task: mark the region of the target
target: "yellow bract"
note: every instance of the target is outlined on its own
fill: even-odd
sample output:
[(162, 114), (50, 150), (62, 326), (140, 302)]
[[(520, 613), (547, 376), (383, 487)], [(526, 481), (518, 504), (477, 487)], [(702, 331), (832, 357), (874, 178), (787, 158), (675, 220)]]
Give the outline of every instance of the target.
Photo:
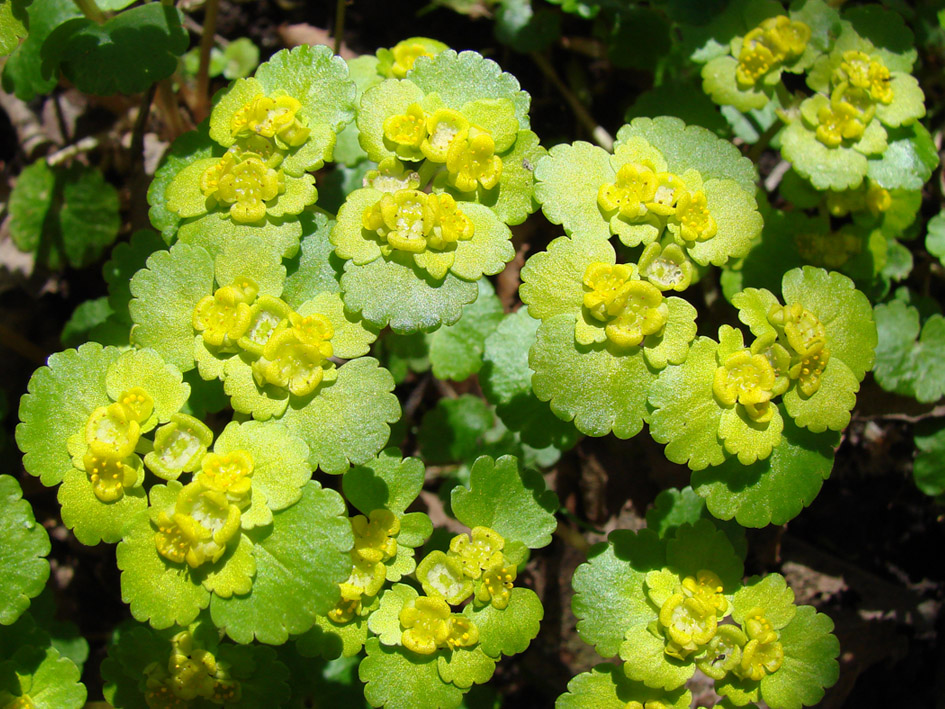
[(28, 695), (22, 695), (14, 697), (5, 691), (0, 691), (0, 702), (2, 702), (2, 709), (36, 709), (36, 705)]
[(385, 509), (378, 509), (370, 511), (368, 518), (360, 514), (350, 519), (355, 538), (354, 548), (352, 554), (367, 562), (377, 563), (393, 558), (397, 553), (396, 535), (400, 532), (400, 520), (395, 514)]
[(780, 15), (766, 19), (757, 27), (744, 35), (736, 69), (736, 80), (743, 86), (752, 86), (769, 71), (778, 66), (803, 54), (811, 35), (810, 27), (802, 22), (791, 20), (788, 16)]
[(618, 211), (622, 217), (632, 220), (644, 216), (647, 211), (645, 203), (654, 200), (658, 183), (657, 176), (650, 164), (626, 163), (618, 169), (614, 183), (604, 183), (598, 190), (598, 204), (607, 213)]
[(276, 136), (290, 147), (298, 147), (308, 139), (310, 131), (299, 121), (298, 114), (302, 107), (299, 101), (289, 95), (280, 95), (273, 97), (258, 95), (235, 113), (231, 120), (231, 133), (234, 138), (256, 135), (271, 139)]
[(198, 645), (189, 631), (184, 631), (171, 638), (172, 649), (166, 667), (154, 661), (145, 668), (145, 701), (150, 709), (162, 709), (189, 706), (191, 701), (202, 698), (219, 705), (240, 701), (241, 687), (239, 682), (230, 678), (228, 665), (216, 659), (214, 655)]
[(464, 140), (469, 133), (470, 123), (461, 113), (448, 109), (439, 109), (426, 119), (426, 135), (419, 147), (426, 158), (432, 162), (443, 163), (447, 162), (449, 150), (455, 140)]
[(494, 154), (495, 144), (491, 134), (476, 127), (471, 127), (467, 133), (452, 140), (447, 153), (446, 164), (449, 175), (449, 180), (458, 190), (467, 192), (476, 190), (479, 185), (486, 189), (491, 189), (497, 185), (502, 173), (502, 159)]
[(670, 706), (659, 700), (649, 700), (644, 703), (633, 700), (626, 703), (623, 709), (670, 709)]
[(285, 190), (285, 181), (282, 171), (270, 167), (259, 154), (247, 152), (241, 154), (230, 149), (217, 163), (206, 170), (201, 178), (200, 188), (204, 195), (229, 206), (229, 214), (233, 220), (242, 223), (251, 223), (263, 219), (266, 214), (266, 202), (273, 200)]
[(841, 63), (835, 74), (836, 83), (848, 82), (852, 87), (865, 90), (873, 101), (888, 104), (892, 102), (894, 96), (891, 86), (891, 74), (881, 59), (876, 59), (861, 51), (850, 50), (843, 53)]
[(484, 571), (481, 584), (476, 595), (477, 599), (481, 602), (490, 602), (492, 606), (499, 610), (506, 608), (510, 600), (514, 581), (517, 575), (517, 568), (513, 565), (498, 564)]
[[(250, 504), (251, 490), (241, 482), (241, 476), (248, 478), (252, 471), (252, 462), (248, 453), (240, 451), (223, 458), (216, 458), (204, 464), (204, 473), (180, 490), (172, 509), (161, 511), (158, 516), (155, 543), (158, 552), (167, 559), (176, 563), (187, 563), (192, 569), (208, 562), (214, 563), (222, 557), (229, 543), (237, 539), (240, 531), (241, 510)], [(223, 490), (207, 487), (205, 481), (221, 486), (226, 479), (233, 479), (233, 485)]]
[(681, 193), (677, 202), (675, 211), (670, 220), (679, 225), (679, 234), (686, 242), (704, 241), (714, 236), (717, 232), (717, 224), (709, 212), (705, 193), (701, 190), (694, 192), (685, 191)]
[(405, 188), (394, 193), (384, 193), (379, 201), (365, 210), (362, 216), (362, 228), (373, 231), (393, 248), (411, 253), (421, 253), (429, 249), (444, 251), (454, 247), (457, 242), (471, 239), (474, 234), (474, 224), (460, 209), (454, 198), (446, 194), (435, 195)]
[(391, 68), (394, 77), (402, 79), (413, 67), (416, 60), (421, 56), (432, 57), (436, 55), (422, 44), (405, 40), (392, 47), (390, 50), (393, 56), (394, 62)]
[(742, 649), (742, 656), (739, 665), (734, 671), (743, 678), (758, 681), (779, 669), (783, 663), (784, 657), (783, 647), (779, 641), (779, 637), (772, 625), (764, 616), (762, 608), (758, 607), (749, 611), (743, 623), (743, 627), (749, 639)]
[(451, 541), (449, 549), (451, 553), (457, 556), (465, 575), (473, 579), (479, 579), (483, 570), (490, 569), (501, 566), (504, 558), (502, 551), (505, 545), (504, 538), (488, 527), (478, 526), (471, 530), (471, 538), (465, 534), (456, 535)]
[(657, 215), (666, 217), (675, 214), (679, 202), (687, 194), (685, 183), (674, 174), (666, 172), (656, 173), (656, 186), (652, 197), (645, 203), (647, 209)]
[(660, 332), (668, 319), (668, 309), (658, 288), (646, 281), (636, 280), (636, 275), (629, 266), (596, 262), (589, 265), (584, 276), (585, 293), (583, 303), (593, 318), (606, 323), (605, 330), (606, 337), (619, 347), (639, 346), (646, 336)]
[(238, 339), (244, 335), (250, 327), (251, 319), (250, 305), (258, 292), (258, 287), (252, 279), (239, 278), (232, 285), (219, 288), (212, 296), (206, 296), (197, 303), (192, 318), (193, 329), (202, 334), (204, 340), (209, 346), (235, 348)]
[(445, 645), (450, 637), (450, 627), (448, 621), (451, 614), (449, 605), (443, 599), (421, 596), (404, 606), (399, 615), (399, 620), (402, 627), (402, 643), (409, 649), (420, 654), (432, 654), (437, 648)]
[(752, 354), (750, 350), (744, 349), (729, 355), (721, 366), (716, 369), (712, 385), (712, 390), (719, 402), (726, 406), (733, 406), (737, 403), (741, 404), (752, 419), (760, 423), (769, 422), (774, 415), (774, 408), (769, 405), (777, 376), (767, 357), (760, 354)]
[(722, 582), (714, 572), (707, 570), (699, 570), (695, 577), (685, 577), (675, 593), (662, 604), (659, 614), (659, 623), (667, 637), (666, 645), (664, 650), (666, 654), (684, 660), (690, 655), (700, 650), (714, 638), (718, 625), (718, 619), (724, 616), (728, 609), (728, 602), (724, 596)]

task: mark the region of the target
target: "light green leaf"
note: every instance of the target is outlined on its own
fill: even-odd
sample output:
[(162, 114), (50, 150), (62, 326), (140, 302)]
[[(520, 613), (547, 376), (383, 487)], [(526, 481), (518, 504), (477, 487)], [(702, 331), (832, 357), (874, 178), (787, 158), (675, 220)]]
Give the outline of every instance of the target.
[(783, 441), (773, 451), (770, 457), (745, 467), (732, 458), (717, 466), (692, 473), (692, 484), (697, 493), (706, 498), (708, 509), (714, 516), (724, 520), (735, 518), (740, 525), (751, 527), (762, 527), (771, 524), (783, 524), (796, 516), (807, 505), (813, 501), (832, 469), (834, 448), (839, 442), (839, 435), (833, 432), (812, 433), (795, 425), (791, 417), (784, 416)]
[(666, 565), (677, 572), (679, 577), (695, 576), (700, 569), (709, 569), (718, 575), (726, 592), (731, 593), (740, 585), (743, 574), (743, 564), (727, 536), (708, 519), (701, 519), (692, 525), (684, 525), (678, 528), (673, 536), (669, 537), (666, 543)]
[(401, 611), (405, 605), (419, 597), (419, 593), (411, 586), (404, 584), (395, 584), (381, 595), (379, 607), (369, 616), (368, 623), (369, 630), (376, 635), (382, 644), (390, 646), (401, 646), (402, 629), (399, 619)]
[(718, 437), (722, 409), (714, 398), (712, 383), (717, 366), (716, 353), (719, 344), (708, 338), (700, 337), (695, 340), (685, 362), (681, 365), (668, 367), (662, 371), (649, 392), (649, 405), (654, 408), (647, 416), (651, 434), (657, 442), (668, 444), (665, 451), (666, 457), (673, 462), (687, 465), (693, 470), (700, 470), (710, 465), (720, 465), (725, 459), (724, 447)]
[(490, 680), (495, 671), (496, 661), (484, 653), (480, 646), (470, 648), (456, 648), (449, 655), (441, 654), (438, 658), (438, 670), (442, 681), (451, 683), (464, 690), (469, 688), (474, 684), (482, 684)]
[(458, 278), (450, 273), (437, 282), (412, 262), (412, 258), (402, 258), (395, 255), (391, 259), (379, 258), (363, 266), (356, 266), (353, 261), (346, 262), (341, 282), (345, 304), (351, 309), (360, 313), (364, 319), (379, 327), (390, 326), (396, 333), (403, 334), (420, 331), (429, 332), (443, 325), (451, 325), (460, 318), (463, 306), (475, 301), (478, 291), (476, 284)]
[(182, 224), (178, 232), (178, 240), (183, 243), (202, 247), (214, 258), (225, 251), (253, 254), (270, 261), (278, 261), (284, 258), (291, 258), (297, 253), (302, 230), (300, 220), (293, 218), (282, 220), (268, 219), (260, 225), (241, 224), (219, 213), (213, 213)]
[(813, 606), (799, 606), (793, 620), (780, 631), (780, 639), (784, 652), (784, 661), (779, 670), (761, 679), (761, 696), (767, 705), (787, 709), (799, 709), (803, 706), (815, 706), (822, 700), (825, 688), (835, 684), (839, 676), (839, 666), (836, 659), (840, 651), (839, 641), (832, 633), (834, 625), (829, 617), (816, 611)]
[(61, 515), (65, 526), (72, 530), (78, 540), (85, 545), (93, 546), (103, 541), (107, 543), (117, 543), (122, 537), (125, 526), (141, 511), (147, 508), (147, 497), (140, 485), (143, 480), (140, 459), (135, 462), (140, 471), (137, 487), (126, 488), (122, 497), (112, 503), (104, 503), (95, 494), (86, 472), (73, 468), (65, 472), (57, 497), (61, 507)]
[(311, 479), (311, 470), (308, 463), (308, 449), (304, 442), (294, 436), (281, 423), (250, 421), (239, 423), (234, 421), (227, 425), (214, 444), (214, 452), (224, 454), (239, 450), (247, 451), (253, 460), (252, 483), (252, 501), (250, 509), (243, 512), (242, 522), (244, 528), (268, 524), (273, 520), (270, 511), (282, 510), (294, 504), (300, 497), (306, 482)]
[(781, 630), (791, 622), (798, 609), (794, 604), (795, 596), (793, 590), (787, 586), (786, 581), (780, 574), (768, 574), (763, 577), (754, 576), (747, 580), (742, 587), (733, 595), (731, 614), (734, 621), (740, 625), (744, 625), (746, 617), (756, 608), (762, 608), (764, 616), (771, 624), (775, 630)]
[(120, 354), (119, 349), (111, 347), (103, 348), (96, 343), (86, 343), (77, 350), (69, 350), (51, 355), (47, 365), (36, 370), (29, 381), (28, 392), (21, 398), (19, 414), (21, 423), (16, 427), (16, 441), (24, 455), (23, 464), (27, 472), (38, 477), (45, 486), (57, 485), (66, 473), (74, 467), (66, 443), (71, 436), (83, 432), (89, 416), (98, 407), (109, 403), (105, 381), (106, 369)]
[[(11, 660), (0, 663), (0, 689), (14, 692), (14, 696), (28, 695), (28, 702), (37, 709), (81, 709), (85, 704), (87, 693), (85, 686), (80, 683), (80, 671), (72, 661), (65, 657), (61, 657), (58, 651), (52, 647), (21, 647), (13, 656)], [(14, 698), (10, 705), (18, 702)]]
[(334, 331), (331, 340), (335, 358), (352, 359), (366, 355), (370, 350), (370, 345), (377, 339), (378, 329), (369, 323), (359, 319), (345, 307), (340, 295), (333, 292), (322, 292), (296, 309), (298, 314), (304, 316), (320, 314), (326, 317), (332, 324)]
[(389, 425), (397, 421), (401, 414), (399, 402), (392, 392), (394, 385), (392, 376), (374, 358), (364, 357), (349, 362), (340, 367), (335, 381), (323, 384), (309, 397), (290, 401), (282, 420), (289, 429), (309, 445), (309, 464), (333, 475), (345, 472), (351, 464), (362, 464), (374, 456), (386, 445), (390, 432)]
[(147, 260), (147, 268), (136, 273), (131, 282), (130, 289), (133, 298), (129, 305), (130, 315), (136, 324), (132, 331), (132, 339), (137, 345), (153, 348), (166, 361), (183, 372), (194, 368), (192, 316), (198, 301), (213, 292), (213, 264), (209, 255), (203, 249), (185, 244), (177, 244), (169, 251), (156, 252)]
[(381, 645), (377, 638), (369, 638), (365, 645), (367, 655), (358, 668), (359, 677), (365, 684), (364, 691), (366, 699), (371, 706), (389, 709), (417, 709), (421, 707), (437, 707), (441, 709), (456, 709), (462, 701), (463, 691), (454, 685), (443, 681), (438, 673), (438, 655), (420, 655), (399, 647), (389, 648)]
[[(501, 221), (510, 225), (516, 225), (524, 222), (527, 216), (538, 209), (538, 204), (534, 197), (534, 170), (539, 161), (547, 152), (539, 143), (538, 135), (529, 130), (520, 130), (517, 135), (511, 150), (501, 155), (502, 163), (502, 174), (497, 188), (490, 190), (476, 190), (475, 199), (481, 204), (490, 208)], [(453, 191), (454, 196), (468, 198), (468, 193), (460, 193)]]
[(624, 639), (625, 630), (633, 624), (646, 624), (657, 617), (657, 611), (648, 602), (643, 586), (647, 572), (663, 568), (665, 564), (665, 546), (653, 530), (645, 529), (636, 532), (617, 530), (609, 535), (608, 544), (596, 544), (588, 551), (588, 561), (576, 569), (572, 581), (575, 593), (572, 603), (573, 610), (578, 619), (577, 631), (585, 642), (592, 644), (600, 655), (606, 658), (616, 656)]
[(668, 709), (687, 709), (691, 706), (692, 698), (691, 692), (682, 688), (669, 693), (648, 687), (645, 684), (628, 679), (622, 670), (614, 665), (605, 663), (594, 667), (591, 671), (582, 673), (574, 677), (567, 685), (568, 692), (558, 698), (555, 705), (556, 709), (625, 709), (629, 702), (644, 704), (652, 702), (659, 702)]
[(422, 488), (425, 470), (422, 462), (416, 458), (402, 459), (399, 449), (391, 447), (380, 452), (375, 458), (347, 471), (342, 480), (344, 494), (347, 500), (365, 515), (376, 509), (387, 509), (400, 516), (419, 494)]
[(539, 160), (535, 169), (535, 198), (541, 203), (543, 213), (552, 224), (561, 224), (569, 235), (578, 238), (609, 239), (611, 234), (609, 223), (602, 214), (597, 202), (598, 192), (602, 184), (614, 182), (616, 173), (611, 164), (611, 155), (599, 147), (583, 141), (553, 146), (547, 155)]
[(566, 237), (559, 237), (552, 241), (545, 252), (539, 252), (530, 257), (521, 271), (522, 283), (519, 294), (532, 317), (544, 320), (553, 316), (565, 314), (576, 316), (581, 312), (585, 290), (583, 279), (588, 266), (596, 262), (614, 264), (616, 260), (614, 249), (606, 240), (586, 239), (573, 239)]
[(494, 330), (503, 317), (503, 305), (496, 296), (493, 286), (485, 279), (478, 281), (479, 295), (476, 301), (465, 309), (464, 316), (454, 325), (441, 327), (430, 336), (430, 360), (432, 364), (433, 373), (437, 378), (461, 381), (478, 372), (483, 364), (482, 357), (486, 339)]
[(343, 268), (343, 261), (332, 253), (334, 247), (329, 240), (329, 235), (334, 224), (326, 215), (319, 213), (300, 215), (303, 226), (303, 234), (297, 266), (291, 268), (281, 297), (293, 308), (297, 308), (320, 293), (340, 291), (339, 279)]
[(800, 175), (811, 181), (817, 189), (839, 191), (859, 187), (867, 173), (868, 163), (865, 155), (853, 149), (842, 146), (832, 149), (827, 147), (817, 139), (815, 133), (804, 125), (800, 117), (788, 124), (780, 134), (782, 155)]
[(313, 481), (304, 486), (301, 499), (294, 505), (273, 515), (272, 527), (254, 529), (245, 534), (254, 542), (253, 552), (256, 562), (256, 574), (250, 594), (223, 599), (215, 595), (210, 603), (213, 622), (237, 642), (247, 643), (255, 639), (266, 644), (282, 644), (292, 634), (304, 633), (312, 626), (316, 615), (325, 615), (339, 599), (339, 582), (346, 580), (351, 569), (349, 551), (353, 541), (342, 497), (334, 491), (323, 489)]
[(900, 188), (914, 190), (920, 189), (930, 179), (932, 171), (938, 164), (939, 160), (937, 151), (928, 130), (918, 122), (909, 127), (889, 131), (889, 146), (880, 157), (869, 161), (868, 170), (869, 177), (886, 189)]
[(927, 226), (927, 233), (925, 241), (926, 250), (945, 264), (945, 210), (929, 219)]
[(547, 489), (540, 474), (530, 469), (519, 470), (518, 460), (512, 456), (504, 456), (496, 460), (483, 455), (472, 464), (469, 488), (458, 486), (453, 489), (451, 496), (452, 511), (458, 520), (469, 527), (484, 526), (489, 527), (510, 541), (522, 541), (531, 548), (539, 548), (551, 543), (551, 534), (557, 525), (554, 515), (559, 503), (556, 495)]
[(499, 610), (488, 604), (478, 608), (476, 603), (469, 603), (462, 612), (478, 627), (480, 634), (480, 648), (489, 656), (497, 659), (502, 655), (511, 655), (524, 652), (532, 640), (537, 636), (543, 615), (543, 607), (537, 595), (530, 589), (516, 586), (512, 589), (509, 604), (505, 609)]
[(390, 116), (404, 114), (409, 106), (422, 100), (425, 92), (411, 81), (388, 79), (365, 91), (361, 99), (361, 104), (356, 120), (360, 144), (372, 162), (380, 162), (386, 158), (396, 156), (395, 152), (385, 145), (383, 123)]
[(1, 0), (0, 5), (0, 56), (6, 56), (15, 50), (19, 44), (19, 39), (27, 37), (28, 33), (26, 11), (26, 4), (15, 0)]
[(0, 625), (11, 625), (29, 607), (31, 598), (36, 597), (43, 589), (49, 576), (50, 566), (46, 558), (51, 548), (48, 535), (42, 525), (36, 523), (31, 505), (22, 498), (22, 491), (16, 479), (8, 475), (0, 475), (0, 566)]
[(656, 378), (656, 372), (646, 364), (641, 348), (632, 348), (626, 353), (613, 354), (605, 344), (579, 345), (574, 341), (575, 317), (563, 314), (545, 320), (537, 331), (537, 340), (529, 355), (529, 365), (535, 372), (532, 381), (534, 392), (540, 400), (549, 401), (553, 412), (564, 420), (573, 420), (576, 428), (587, 435), (602, 436), (612, 431), (618, 438), (630, 438), (641, 431), (646, 410), (646, 395)]
[(251, 365), (252, 359), (246, 352), (220, 360), (208, 351), (200, 335), (195, 340), (195, 354), (198, 360), (200, 376), (210, 378), (214, 376), (223, 378), (223, 387), (233, 409), (241, 414), (251, 414), (257, 421), (265, 421), (271, 418), (281, 416), (286, 409), (289, 401), (289, 390), (266, 383), (262, 388), (258, 385), (254, 377)]
[(762, 232), (763, 220), (757, 209), (753, 191), (747, 191), (738, 183), (732, 180), (720, 180), (710, 179), (705, 181), (704, 186), (709, 211), (716, 222), (718, 231), (714, 236), (704, 241), (694, 243), (686, 250), (691, 258), (699, 264), (705, 266), (711, 263), (718, 266), (725, 264), (729, 259), (742, 258), (750, 250), (752, 241)]
[(181, 373), (175, 366), (166, 363), (153, 349), (138, 349), (123, 352), (108, 368), (106, 376), (106, 390), (111, 400), (118, 401), (122, 394), (128, 390), (137, 387), (143, 388), (152, 398), (154, 407), (152, 415), (148, 420), (141, 422), (142, 432), (151, 430), (158, 422), (165, 423), (184, 406), (190, 394), (190, 385), (183, 382)]
[[(182, 565), (170, 564), (157, 551), (155, 544), (155, 534), (147, 511), (142, 510), (126, 526), (122, 540), (117, 547), (117, 564), (121, 572), (121, 584), (122, 600), (130, 605), (132, 615), (141, 622), (149, 622), (154, 628), (161, 629), (176, 625), (186, 626), (196, 618), (200, 611), (210, 603), (211, 594), (193, 578), (186, 564)], [(152, 500), (169, 498), (171, 502), (182, 485), (172, 480), (166, 487), (158, 485), (151, 489)]]
[(641, 682), (652, 688), (672, 691), (682, 687), (695, 672), (695, 664), (690, 661), (682, 661), (664, 654), (665, 640), (650, 631), (647, 622), (637, 622), (627, 628), (624, 641), (620, 648), (620, 657), (625, 660), (623, 670), (630, 679)]

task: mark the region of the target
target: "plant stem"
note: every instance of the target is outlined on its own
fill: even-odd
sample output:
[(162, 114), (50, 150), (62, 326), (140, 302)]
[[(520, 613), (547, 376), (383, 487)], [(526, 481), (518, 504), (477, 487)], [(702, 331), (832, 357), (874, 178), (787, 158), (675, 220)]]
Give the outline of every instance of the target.
[(196, 97), (194, 108), (195, 117), (198, 122), (203, 120), (208, 115), (210, 99), (209, 92), (209, 70), (211, 51), (214, 45), (214, 37), (220, 0), (207, 0), (205, 7), (205, 14), (203, 26), (203, 32), (200, 43), (200, 62), (197, 76)]
[(761, 155), (768, 146), (773, 138), (782, 127), (780, 120), (775, 120), (759, 138), (749, 151), (748, 156), (753, 162), (757, 163)]
[(337, 0), (336, 9), (334, 33), (334, 46), (333, 48), (334, 54), (339, 55), (342, 47), (345, 21), (346, 7), (346, 0)]
[(539, 68), (556, 87), (565, 99), (579, 121), (591, 135), (595, 142), (606, 150), (611, 151), (614, 143), (613, 137), (601, 126), (597, 123), (584, 106), (563, 82), (557, 74), (554, 68), (545, 56), (537, 52), (532, 52), (530, 55)]
[(157, 84), (153, 83), (146, 92), (141, 104), (139, 111), (134, 124), (130, 148), (130, 162), (132, 170), (143, 161), (144, 134), (147, 124), (151, 106), (154, 99), (157, 88)]
[(159, 82), (157, 92), (157, 104), (171, 135), (167, 136), (172, 140), (186, 131), (186, 127), (180, 114), (180, 110), (176, 95), (173, 91), (169, 79), (165, 79)]
[(75, 0), (76, 3), (85, 16), (90, 20), (100, 25), (105, 23), (106, 17), (102, 11), (97, 6), (93, 0)]

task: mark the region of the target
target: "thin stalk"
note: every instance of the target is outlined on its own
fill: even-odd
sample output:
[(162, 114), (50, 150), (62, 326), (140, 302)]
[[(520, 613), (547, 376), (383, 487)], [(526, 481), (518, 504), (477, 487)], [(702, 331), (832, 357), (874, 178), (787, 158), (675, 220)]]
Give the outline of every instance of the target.
[(200, 62), (197, 76), (196, 97), (194, 108), (195, 117), (198, 122), (203, 120), (209, 113), (210, 98), (209, 93), (209, 71), (211, 52), (215, 42), (214, 37), (220, 0), (207, 0), (205, 7), (205, 14), (203, 26), (203, 32), (200, 43)]
[(339, 55), (342, 47), (345, 21), (346, 7), (346, 0), (337, 0), (336, 9), (334, 33), (334, 46), (333, 48), (334, 54)]
[(179, 136), (187, 130), (180, 113), (180, 109), (176, 94), (173, 92), (169, 79), (164, 79), (158, 83), (157, 94), (157, 104), (171, 135), (167, 136), (172, 140)]
[(753, 162), (757, 163), (761, 155), (768, 146), (773, 138), (782, 127), (780, 120), (775, 120), (759, 138), (749, 151), (748, 156)]
[(130, 161), (132, 169), (143, 162), (144, 135), (147, 124), (151, 106), (154, 99), (158, 84), (154, 83), (148, 89), (143, 99), (133, 127), (132, 138), (130, 146)]
[(579, 100), (562, 81), (551, 64), (545, 56), (537, 52), (532, 52), (531, 57), (538, 67), (555, 86), (562, 95), (579, 121), (589, 133), (597, 144), (609, 152), (613, 149), (614, 138), (601, 126), (595, 120)]
[(105, 15), (97, 6), (93, 0), (75, 0), (75, 2), (86, 17), (90, 20), (100, 25), (105, 23), (106, 19), (107, 19)]

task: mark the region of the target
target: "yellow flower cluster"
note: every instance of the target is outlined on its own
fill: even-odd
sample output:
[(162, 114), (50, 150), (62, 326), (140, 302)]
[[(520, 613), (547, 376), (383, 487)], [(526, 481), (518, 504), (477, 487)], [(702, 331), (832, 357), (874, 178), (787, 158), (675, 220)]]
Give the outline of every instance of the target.
[(405, 113), (390, 116), (383, 122), (384, 144), (402, 159), (417, 161), (425, 159), (431, 162), (445, 165), (450, 185), (463, 192), (471, 192), (480, 187), (490, 190), (498, 184), (502, 173), (502, 159), (495, 154), (495, 141), (488, 131), (473, 124), (459, 111), (442, 108), (428, 114), (417, 102), (407, 107)]
[(330, 342), (335, 330), (327, 318), (319, 314), (303, 316), (295, 312), (281, 299), (265, 295), (257, 298), (258, 286), (251, 278), (238, 278), (230, 286), (224, 286), (197, 302), (192, 318), (193, 329), (201, 334), (206, 345), (223, 352), (242, 351), (255, 359), (252, 364), (253, 373), (259, 387), (270, 384), (287, 390), (295, 396), (308, 396), (323, 380), (326, 372), (335, 366), (330, 362), (334, 350)]
[(863, 137), (866, 128), (873, 119), (878, 104), (889, 105), (894, 99), (890, 72), (881, 59), (861, 51), (851, 50), (842, 53), (842, 60), (831, 77), (832, 89), (829, 102), (819, 107), (817, 113), (818, 125), (815, 131), (817, 139), (828, 147), (838, 147), (844, 140), (855, 141)]
[(371, 510), (369, 516), (357, 515), (350, 520), (355, 542), (351, 553), (352, 569), (348, 579), (340, 584), (341, 600), (327, 615), (335, 623), (346, 623), (361, 612), (363, 598), (374, 598), (382, 588), (386, 578), (386, 562), (394, 558), (397, 553), (396, 537), (400, 530), (400, 520), (395, 514), (385, 509)]
[(706, 240), (717, 234), (717, 224), (709, 212), (706, 195), (702, 189), (690, 190), (681, 178), (669, 172), (659, 172), (648, 160), (641, 163), (626, 163), (618, 169), (614, 182), (601, 185), (598, 192), (598, 205), (608, 219), (616, 214), (628, 222), (650, 221), (658, 223), (660, 227), (671, 225), (673, 233), (685, 244)]
[(400, 624), (403, 629), (401, 641), (405, 647), (419, 654), (433, 654), (437, 649), (446, 648), (452, 649), (475, 646), (479, 639), (479, 632), (475, 624), (463, 615), (452, 613), (447, 602), (439, 598), (421, 596), (405, 604), (399, 615)]
[(87, 420), (84, 431), (84, 436), (87, 447), (82, 463), (96, 497), (103, 502), (113, 502), (123, 498), (126, 489), (136, 485), (141, 459), (135, 452), (141, 433), (141, 425), (149, 419), (153, 411), (153, 399), (143, 388), (134, 387), (122, 393), (114, 403), (94, 409)]
[(827, 347), (826, 329), (816, 315), (799, 304), (795, 303), (785, 306), (774, 305), (768, 315), (768, 321), (778, 329), (790, 359), (788, 374), (791, 379), (796, 380), (801, 391), (805, 396), (811, 396), (820, 388), (822, 377), (830, 357), (830, 351)]
[(810, 27), (803, 22), (793, 21), (788, 16), (780, 15), (766, 19), (744, 36), (737, 59), (736, 78), (741, 87), (752, 87), (760, 79), (773, 69), (800, 56), (805, 50), (811, 35)]
[(240, 531), (241, 513), (251, 502), (251, 478), (254, 467), (251, 455), (242, 449), (225, 454), (209, 453), (202, 458), (202, 470), (195, 479), (180, 490), (172, 508), (158, 512), (155, 545), (160, 555), (175, 563), (186, 563), (193, 569), (207, 562), (214, 563), (222, 557), (230, 543), (237, 541)]
[(474, 226), (470, 219), (460, 210), (455, 199), (447, 194), (430, 194), (414, 189), (402, 189), (393, 193), (385, 192), (377, 203), (365, 209), (362, 218), (362, 226), (365, 230), (374, 232), (392, 248), (410, 253), (421, 253), (429, 249), (440, 251), (451, 250), (458, 242), (470, 240), (474, 233)]
[(606, 337), (615, 345), (622, 348), (640, 346), (646, 336), (659, 333), (666, 324), (668, 317), (668, 308), (659, 289), (650, 283), (639, 279), (634, 267), (622, 264), (614, 265), (596, 262), (587, 267), (583, 280), (585, 291), (583, 305), (590, 317), (605, 324)]
[(145, 668), (145, 701), (150, 709), (164, 709), (190, 706), (191, 701), (200, 698), (207, 700), (214, 704), (223, 705), (239, 701), (241, 697), (241, 687), (239, 682), (230, 678), (228, 665), (200, 646), (189, 631), (182, 631), (171, 639), (172, 648), (166, 667), (154, 661)]

